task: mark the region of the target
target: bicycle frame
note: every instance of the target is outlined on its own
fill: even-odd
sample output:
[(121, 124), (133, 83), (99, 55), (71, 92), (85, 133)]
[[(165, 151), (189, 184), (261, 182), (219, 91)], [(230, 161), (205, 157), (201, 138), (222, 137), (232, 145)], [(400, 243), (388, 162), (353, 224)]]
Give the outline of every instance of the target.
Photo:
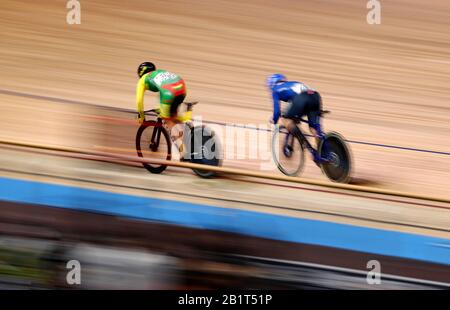
[(286, 139), (286, 143), (288, 142), (288, 138), (291, 134), (293, 135), (297, 135), (306, 147), (313, 157), (313, 161), (320, 163), (325, 163), (330, 161), (330, 158), (328, 158), (328, 153), (326, 143), (326, 141), (324, 141), (324, 136), (323, 134), (319, 134), (319, 138), (323, 144), (323, 145), (324, 150), (326, 155), (327, 153), (327, 157), (324, 157), (320, 156), (319, 152), (313, 147), (300, 128), (299, 128), (298, 124), (301, 122), (308, 123), (308, 121), (300, 118), (301, 119), (299, 119), (295, 121), (295, 126), (296, 124), (294, 131), (296, 132), (288, 134)]
[[(144, 111), (144, 114), (152, 116), (157, 117), (156, 121), (151, 120), (153, 121), (151, 122), (155, 122), (155, 130), (153, 130), (151, 139), (150, 143), (150, 147), (152, 151), (156, 151), (159, 146), (161, 134), (161, 131), (164, 126), (164, 120), (158, 116), (157, 110), (153, 109), (151, 110)], [(172, 143), (174, 143), (177, 148), (180, 149), (173, 136), (172, 136), (169, 131), (169, 136)], [(187, 123), (186, 121), (185, 125), (190, 126), (188, 121)]]
[[(158, 119), (156, 123), (155, 130), (153, 130), (151, 139), (150, 143), (150, 147), (154, 153), (156, 151), (159, 146), (161, 133), (162, 123), (163, 122)], [(155, 140), (156, 137), (156, 142)]]
[(152, 120), (150, 121), (144, 120), (144, 122), (154, 122), (155, 124), (154, 126), (155, 130), (153, 130), (152, 135), (150, 142), (149, 148), (154, 152), (158, 149), (160, 141), (162, 123), (162, 119), (158, 117), (158, 115), (155, 109), (150, 110), (144, 111), (144, 114), (157, 117), (157, 121)]

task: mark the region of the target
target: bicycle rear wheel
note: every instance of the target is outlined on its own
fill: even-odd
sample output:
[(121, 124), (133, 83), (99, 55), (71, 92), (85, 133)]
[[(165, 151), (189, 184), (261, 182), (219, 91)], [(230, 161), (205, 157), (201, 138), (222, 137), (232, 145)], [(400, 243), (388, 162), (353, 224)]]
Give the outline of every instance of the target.
[[(206, 126), (188, 126), (189, 134), (185, 136), (184, 145), (186, 148), (186, 152), (184, 160), (188, 160), (192, 163), (214, 166), (221, 166), (222, 162), (221, 160), (222, 156), (221, 149), (220, 140), (210, 128)], [(199, 169), (193, 169), (195, 174), (203, 178), (210, 178), (216, 175), (217, 173), (212, 171)]]
[[(136, 137), (136, 148), (138, 156), (145, 159), (150, 159), (171, 160), (171, 142), (169, 135), (165, 129), (160, 123), (153, 121), (145, 122), (138, 129)], [(157, 174), (161, 173), (168, 167), (165, 165), (161, 165), (144, 163), (142, 164), (149, 172)]]
[(330, 132), (325, 135), (325, 139), (321, 142), (319, 146), (318, 151), (321, 157), (329, 159), (329, 162), (321, 163), (321, 168), (324, 174), (332, 181), (340, 183), (348, 183), (350, 179), (352, 162), (351, 155), (350, 151), (342, 136), (335, 132)]
[[(305, 159), (304, 156), (304, 147), (302, 142), (298, 136), (291, 134), (285, 126), (282, 125), (275, 128), (272, 140), (272, 153), (274, 161), (280, 171), (284, 174), (290, 176), (296, 176), (300, 174), (304, 166)], [(286, 145), (286, 139), (288, 139), (288, 143)]]

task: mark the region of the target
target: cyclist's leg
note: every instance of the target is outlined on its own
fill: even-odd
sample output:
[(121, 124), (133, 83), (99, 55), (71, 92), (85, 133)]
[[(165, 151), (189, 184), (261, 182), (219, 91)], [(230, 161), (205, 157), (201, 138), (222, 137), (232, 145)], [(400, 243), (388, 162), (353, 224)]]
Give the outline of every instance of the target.
[(171, 131), (174, 126), (180, 123), (177, 119), (177, 113), (179, 105), (183, 102), (185, 96), (183, 95), (179, 96), (175, 96), (172, 92), (168, 91), (163, 91), (165, 92), (161, 92), (160, 99), (160, 117), (163, 118), (166, 125), (169, 129)]
[[(178, 111), (179, 106), (183, 103), (186, 96), (186, 94), (181, 94), (183, 95), (179, 95), (175, 98), (176, 104), (176, 108), (173, 115), (175, 115), (178, 122), (183, 122), (183, 123), (191, 120), (192, 112), (192, 110), (190, 109), (186, 111), (181, 115)], [(179, 104), (178, 102), (179, 100)]]
[[(309, 98), (307, 106), (307, 111), (306, 113), (308, 118), (308, 122), (311, 133), (315, 136), (316, 144), (316, 150), (318, 149), (320, 141), (324, 139), (325, 136), (321, 128), (320, 120), (321, 116), (322, 104), (321, 98), (319, 93), (315, 92), (309, 92), (308, 96)], [(316, 165), (320, 166), (320, 158), (318, 154), (315, 154), (313, 159)]]
[[(171, 124), (172, 128), (176, 126), (176, 129), (173, 134), (175, 139), (178, 139), (183, 137), (185, 128), (183, 119), (178, 117), (178, 110), (180, 106), (183, 102), (186, 96), (182, 95), (180, 96), (175, 96), (171, 104), (170, 111), (170, 119), (168, 120)], [(179, 142), (179, 148), (183, 147), (182, 146), (182, 142)]]
[(291, 133), (294, 133), (295, 129), (297, 126), (294, 120), (300, 118), (304, 115), (308, 99), (308, 98), (305, 93), (301, 93), (296, 96), (292, 99), (290, 104), (288, 108), (286, 110), (284, 114), (284, 118), (289, 119), (289, 122), (287, 122), (286, 126)]
[(320, 94), (317, 92), (308, 92), (307, 112), (306, 112), (308, 119), (309, 126), (311, 131), (315, 136), (322, 139), (324, 135), (322, 131), (320, 121), (322, 106), (322, 102)]
[(183, 158), (184, 147), (183, 146), (183, 137), (185, 134), (184, 132), (185, 128), (181, 121), (177, 119), (177, 112), (179, 107), (184, 100), (185, 95), (173, 96), (166, 95), (162, 101), (161, 99), (160, 110), (160, 117), (163, 118), (165, 125), (169, 131), (171, 137), (178, 149), (181, 155), (181, 158)]
[(180, 106), (183, 102), (185, 98), (185, 95), (180, 95), (174, 97), (170, 107), (170, 117), (177, 123), (182, 122), (184, 118), (180, 118), (178, 114), (178, 110)]
[(286, 109), (283, 115), (284, 119), (284, 125), (288, 130), (290, 134), (286, 136), (285, 142), (283, 149), (285, 155), (288, 156), (292, 151), (292, 143), (294, 138), (298, 133), (299, 129), (295, 120), (301, 117), (304, 113), (307, 101), (305, 95), (299, 94), (290, 101), (290, 105)]

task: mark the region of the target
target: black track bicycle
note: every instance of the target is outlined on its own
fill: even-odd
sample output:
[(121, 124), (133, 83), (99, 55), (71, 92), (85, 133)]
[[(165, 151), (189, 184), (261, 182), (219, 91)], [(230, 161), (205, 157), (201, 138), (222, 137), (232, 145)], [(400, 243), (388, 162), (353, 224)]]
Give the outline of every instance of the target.
[[(181, 155), (180, 160), (193, 163), (214, 166), (221, 166), (221, 148), (219, 139), (209, 127), (202, 125), (197, 127), (191, 120), (182, 124), (183, 128), (180, 132), (180, 136), (176, 137), (171, 136), (166, 128), (163, 120), (159, 115), (158, 109), (152, 109), (144, 112), (146, 116), (150, 116), (152, 118), (143, 122), (139, 128), (136, 135), (136, 148), (138, 156), (145, 159), (151, 159), (172, 160), (172, 142), (178, 149)], [(142, 163), (149, 172), (157, 174), (162, 173), (167, 167), (167, 165), (161, 164)], [(206, 178), (213, 177), (216, 173), (211, 171), (199, 169), (193, 169), (194, 173), (201, 177)], [(192, 107), (199, 102), (184, 102), (188, 111), (192, 111)]]

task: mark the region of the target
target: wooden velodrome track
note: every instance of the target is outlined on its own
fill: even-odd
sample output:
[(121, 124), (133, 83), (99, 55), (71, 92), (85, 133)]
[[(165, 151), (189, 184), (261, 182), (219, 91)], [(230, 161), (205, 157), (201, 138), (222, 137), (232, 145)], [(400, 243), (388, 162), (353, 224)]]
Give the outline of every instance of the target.
[[(152, 60), (161, 67), (179, 73), (188, 82), (189, 98), (201, 102), (195, 112), (206, 120), (242, 124), (266, 124), (271, 112), (271, 104), (263, 82), (267, 74), (280, 71), (317, 89), (322, 93), (325, 107), (333, 112), (325, 121), (325, 127), (340, 132), (349, 140), (435, 151), (434, 153), (357, 144), (351, 144), (355, 160), (354, 183), (383, 189), (406, 191), (446, 197), (450, 196), (450, 142), (450, 113), (448, 19), (449, 3), (445, 1), (398, 1), (382, 4), (382, 25), (367, 25), (365, 3), (350, 1), (255, 1), (93, 1), (82, 3), (82, 25), (67, 25), (65, 4), (53, 1), (28, 2), (3, 0), (0, 12), (0, 102), (1, 138), (5, 139), (130, 154), (134, 151), (134, 135), (137, 128), (130, 114), (106, 111), (79, 102), (129, 109), (134, 108), (135, 68), (142, 60)], [(395, 226), (398, 230), (418, 231), (430, 226), (439, 230), (425, 229), (427, 234), (448, 237), (450, 214), (447, 209), (427, 207), (330, 194), (316, 191), (302, 191), (300, 197), (298, 189), (252, 183), (242, 186), (229, 180), (199, 180), (172, 168), (157, 182), (178, 183), (183, 188), (192, 183), (215, 189), (215, 195), (240, 195), (253, 202), (260, 200), (280, 204), (279, 197), (286, 197), (283, 205), (319, 207), (332, 210), (336, 215), (347, 213), (381, 221), (363, 225), (385, 227), (383, 221), (407, 222), (411, 227)], [(2, 153), (3, 162), (13, 159), (2, 174), (17, 174), (28, 157), (22, 153)], [(223, 162), (226, 167), (258, 169), (260, 162), (234, 159)], [(303, 175), (308, 178), (325, 179), (310, 161)], [(125, 171), (138, 180), (149, 178), (145, 171), (133, 169)], [(155, 97), (146, 96), (147, 109), (155, 104)], [(358, 221), (333, 216), (333, 221)], [(101, 178), (94, 169), (89, 178)], [(31, 170), (39, 173), (38, 165)], [(205, 193), (200, 186), (197, 194)]]

